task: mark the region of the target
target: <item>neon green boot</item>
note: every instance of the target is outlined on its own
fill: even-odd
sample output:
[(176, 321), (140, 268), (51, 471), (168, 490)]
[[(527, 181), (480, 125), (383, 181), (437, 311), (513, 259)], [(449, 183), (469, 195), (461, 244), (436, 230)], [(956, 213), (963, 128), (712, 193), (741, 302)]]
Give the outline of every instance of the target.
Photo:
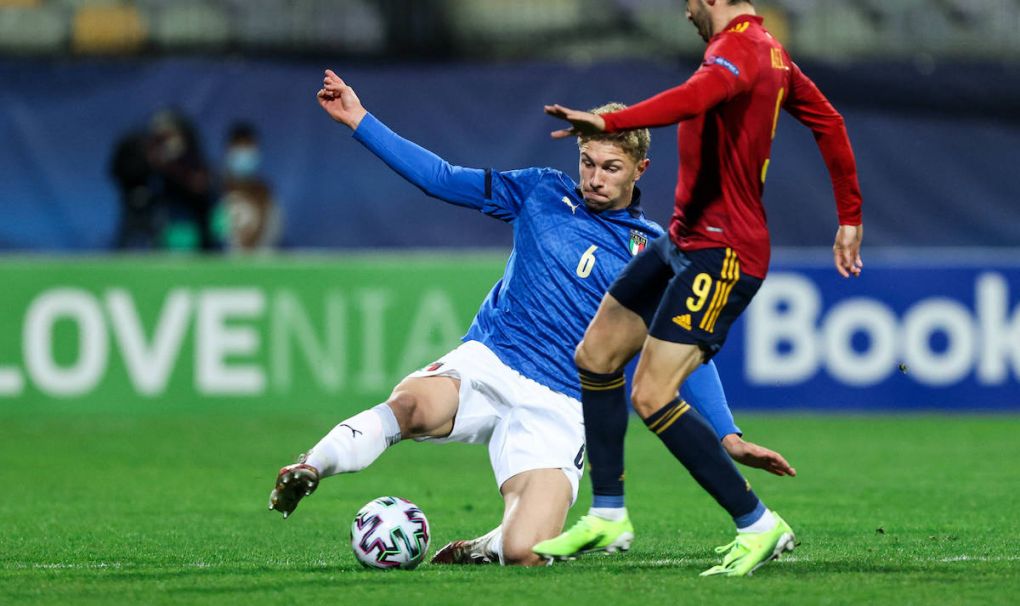
[(612, 521), (589, 514), (581, 517), (575, 525), (557, 537), (538, 543), (531, 549), (537, 554), (544, 557), (557, 560), (575, 559), (578, 555), (600, 551), (611, 553), (629, 550), (634, 537), (633, 527), (628, 517), (618, 521)]
[(771, 560), (778, 559), (784, 551), (793, 551), (795, 544), (795, 536), (790, 526), (777, 514), (773, 513), (777, 522), (772, 530), (759, 533), (739, 533), (734, 541), (729, 544), (716, 549), (716, 553), (725, 553), (722, 564), (713, 567), (701, 573), (701, 576), (750, 576), (756, 570)]

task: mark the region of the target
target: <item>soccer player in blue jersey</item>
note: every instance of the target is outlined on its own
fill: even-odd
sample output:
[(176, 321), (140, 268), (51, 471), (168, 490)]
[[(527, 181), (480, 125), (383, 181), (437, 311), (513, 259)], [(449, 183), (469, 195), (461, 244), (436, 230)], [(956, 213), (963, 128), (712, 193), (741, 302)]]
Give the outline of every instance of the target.
[[(618, 273), (645, 245), (662, 234), (662, 228), (643, 217), (635, 184), (649, 164), (646, 155), (650, 137), (647, 130), (579, 139), (581, 184), (555, 169), (535, 168), (504, 172), (457, 167), (395, 134), (363, 107), (353, 89), (328, 70), (317, 100), (333, 119), (353, 129), (355, 138), (405, 179), (440, 200), (480, 211), (513, 225), (515, 245), (503, 276), (484, 301), (461, 346), (398, 384), (387, 401), (341, 422), (295, 464), (281, 468), (269, 506), (288, 516), (323, 477), (365, 469), (388, 447), (403, 439), (487, 444), (497, 484), (506, 504), (501, 526), (475, 540), (451, 542), (432, 558), (436, 563), (500, 563), (534, 565), (545, 563), (531, 548), (540, 541), (558, 535), (576, 495), (582, 470), (585, 437), (573, 353), (602, 297)], [(747, 464), (792, 472), (780, 454), (740, 439), (713, 365), (707, 365), (688, 382), (685, 397), (708, 418), (719, 435), (740, 446), (729, 452)], [(628, 549), (630, 540), (619, 541), (605, 550)]]

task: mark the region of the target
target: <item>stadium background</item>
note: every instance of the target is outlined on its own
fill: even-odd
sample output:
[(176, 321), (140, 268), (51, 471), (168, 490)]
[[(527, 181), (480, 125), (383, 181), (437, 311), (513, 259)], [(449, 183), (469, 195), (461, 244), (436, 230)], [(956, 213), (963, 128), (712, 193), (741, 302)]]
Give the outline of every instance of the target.
[[(698, 64), (703, 45), (673, 0), (0, 0), (0, 309), (0, 423), (10, 428), (3, 450), (4, 486), (18, 485), (25, 454), (61, 442), (62, 457), (98, 465), (148, 449), (193, 471), (202, 467), (200, 451), (229, 431), (216, 424), (231, 418), (260, 450), (243, 461), (263, 471), (234, 480), (247, 500), (223, 506), (236, 514), (267, 491), (272, 469), (337, 419), (384, 398), (394, 381), (455, 345), (506, 260), (512, 233), (496, 221), (430, 200), (387, 170), (322, 113), (313, 99), (324, 67), (332, 67), (355, 87), (366, 106), (394, 129), (457, 164), (504, 169), (543, 164), (576, 174), (574, 145), (547, 138), (554, 124), (540, 112), (544, 102), (590, 107), (612, 99), (631, 103), (682, 81)], [(775, 444), (805, 451), (827, 435), (876, 467), (889, 463), (875, 453), (915, 431), (934, 451), (904, 451), (903, 462), (983, 450), (1007, 454), (998, 488), (1015, 496), (1016, 476), (1008, 432), (1020, 410), (1020, 195), (1015, 165), (1020, 136), (1020, 6), (1017, 0), (757, 1), (766, 23), (845, 115), (858, 160), (865, 201), (864, 275), (853, 282), (838, 279), (828, 252), (836, 221), (828, 178), (809, 132), (787, 117), (781, 119), (765, 198), (776, 251), (768, 283), (717, 359), (733, 409)], [(274, 189), (284, 218), (279, 250), (251, 255), (115, 249), (122, 204), (108, 170), (117, 139), (170, 106), (192, 118), (211, 168), (220, 170), (228, 126), (238, 119), (253, 122), (262, 138), (262, 174)], [(92, 530), (70, 531), (62, 510), (86, 489), (57, 488), (32, 497), (49, 506), (56, 535), (78, 537), (65, 546), (52, 536), (32, 555), (34, 511), (6, 504), (7, 519), (25, 522), (9, 539), (3, 577), (62, 566), (104, 568), (117, 550), (90, 547)], [(641, 180), (647, 212), (667, 222), (677, 166), (674, 131), (653, 131), (652, 170)], [(884, 426), (886, 416), (797, 418), (791, 412), (914, 412), (1002, 412), (981, 430), (952, 414)], [(953, 485), (970, 507), (996, 491), (958, 478)], [(311, 414), (302, 430), (278, 430), (281, 414)], [(392, 489), (376, 475), (349, 504)], [(890, 485), (919, 487), (925, 472), (906, 468)], [(137, 429), (139, 443), (105, 450), (95, 439), (115, 444)], [(945, 488), (933, 478), (928, 495), (935, 504)], [(782, 442), (791, 426), (805, 431), (791, 444)], [(150, 459), (183, 489), (189, 482)], [(1015, 530), (1004, 518), (979, 524)], [(475, 476), (484, 477), (483, 455), (478, 455)], [(119, 511), (107, 498), (94, 507)], [(828, 487), (847, 479), (833, 472)], [(173, 554), (157, 565), (179, 565)]]
[[(325, 117), (312, 98), (323, 68), (331, 65), (355, 85), (367, 107), (397, 130), (457, 164), (504, 169), (541, 164), (576, 173), (573, 146), (548, 139), (553, 123), (540, 112), (544, 102), (588, 107), (609, 100), (633, 102), (675, 84), (697, 66), (701, 45), (669, 1), (628, 2), (620, 0), (370, 2), (5, 1), (1, 3), (0, 198), (6, 215), (0, 230), (6, 300), (0, 351), (0, 397), (16, 407), (75, 400), (143, 407), (222, 397), (316, 405), (336, 397), (345, 381), (365, 387), (357, 397), (380, 397), (394, 380), (450, 347), (498, 272), (512, 233), (499, 222), (430, 200), (391, 173)], [(1016, 2), (788, 2), (761, 2), (768, 24), (845, 115), (857, 153), (865, 199), (867, 272), (850, 284), (826, 269), (835, 219), (828, 178), (809, 132), (784, 115), (770, 168), (766, 202), (777, 252), (770, 284), (719, 360), (734, 407), (1017, 409), (1020, 368), (1020, 186), (1014, 176), (1020, 140), (1020, 10)], [(228, 124), (247, 119), (261, 132), (264, 174), (275, 190), (283, 216), (282, 251), (268, 259), (145, 255), (127, 260), (113, 249), (122, 206), (109, 167), (117, 139), (169, 106), (192, 118), (212, 170), (221, 167)], [(668, 222), (676, 159), (673, 129), (658, 129), (653, 136), (653, 168), (641, 182), (650, 216)], [(437, 257), (438, 253), (489, 265), (479, 277), (460, 275)], [(203, 332), (236, 323), (234, 344), (202, 349)], [(348, 267), (368, 267), (376, 259), (391, 277), (368, 283)], [(169, 300), (178, 289), (188, 296), (176, 325)], [(116, 290), (128, 312), (115, 314), (109, 299)], [(333, 359), (316, 374), (316, 350)], [(314, 380), (283, 380), (292, 368)], [(138, 363), (124, 365), (133, 343)], [(342, 311), (323, 313), (333, 299)], [(306, 270), (323, 279), (296, 279)], [(134, 317), (133, 332), (119, 325)]]

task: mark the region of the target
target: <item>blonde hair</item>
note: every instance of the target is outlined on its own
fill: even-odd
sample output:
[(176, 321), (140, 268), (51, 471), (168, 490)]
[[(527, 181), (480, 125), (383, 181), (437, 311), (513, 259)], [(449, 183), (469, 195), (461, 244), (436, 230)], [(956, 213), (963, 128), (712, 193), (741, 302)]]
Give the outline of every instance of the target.
[[(594, 135), (583, 135), (578, 137), (578, 144), (579, 148), (591, 141), (598, 141), (610, 143), (619, 147), (628, 155), (638, 162), (646, 158), (650, 145), (650, 131), (646, 129), (638, 129), (636, 130), (629, 130), (613, 133), (601, 133)], [(588, 112), (599, 115), (625, 109), (627, 105), (617, 102), (610, 102), (590, 110)]]

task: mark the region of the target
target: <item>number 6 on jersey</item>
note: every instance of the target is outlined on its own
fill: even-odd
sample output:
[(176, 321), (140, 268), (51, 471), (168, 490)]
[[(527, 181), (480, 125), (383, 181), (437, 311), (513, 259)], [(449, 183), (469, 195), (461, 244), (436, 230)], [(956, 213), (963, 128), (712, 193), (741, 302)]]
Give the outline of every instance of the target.
[(592, 245), (583, 254), (580, 259), (575, 273), (581, 278), (586, 278), (590, 275), (596, 261), (594, 253), (599, 247), (596, 245)]

